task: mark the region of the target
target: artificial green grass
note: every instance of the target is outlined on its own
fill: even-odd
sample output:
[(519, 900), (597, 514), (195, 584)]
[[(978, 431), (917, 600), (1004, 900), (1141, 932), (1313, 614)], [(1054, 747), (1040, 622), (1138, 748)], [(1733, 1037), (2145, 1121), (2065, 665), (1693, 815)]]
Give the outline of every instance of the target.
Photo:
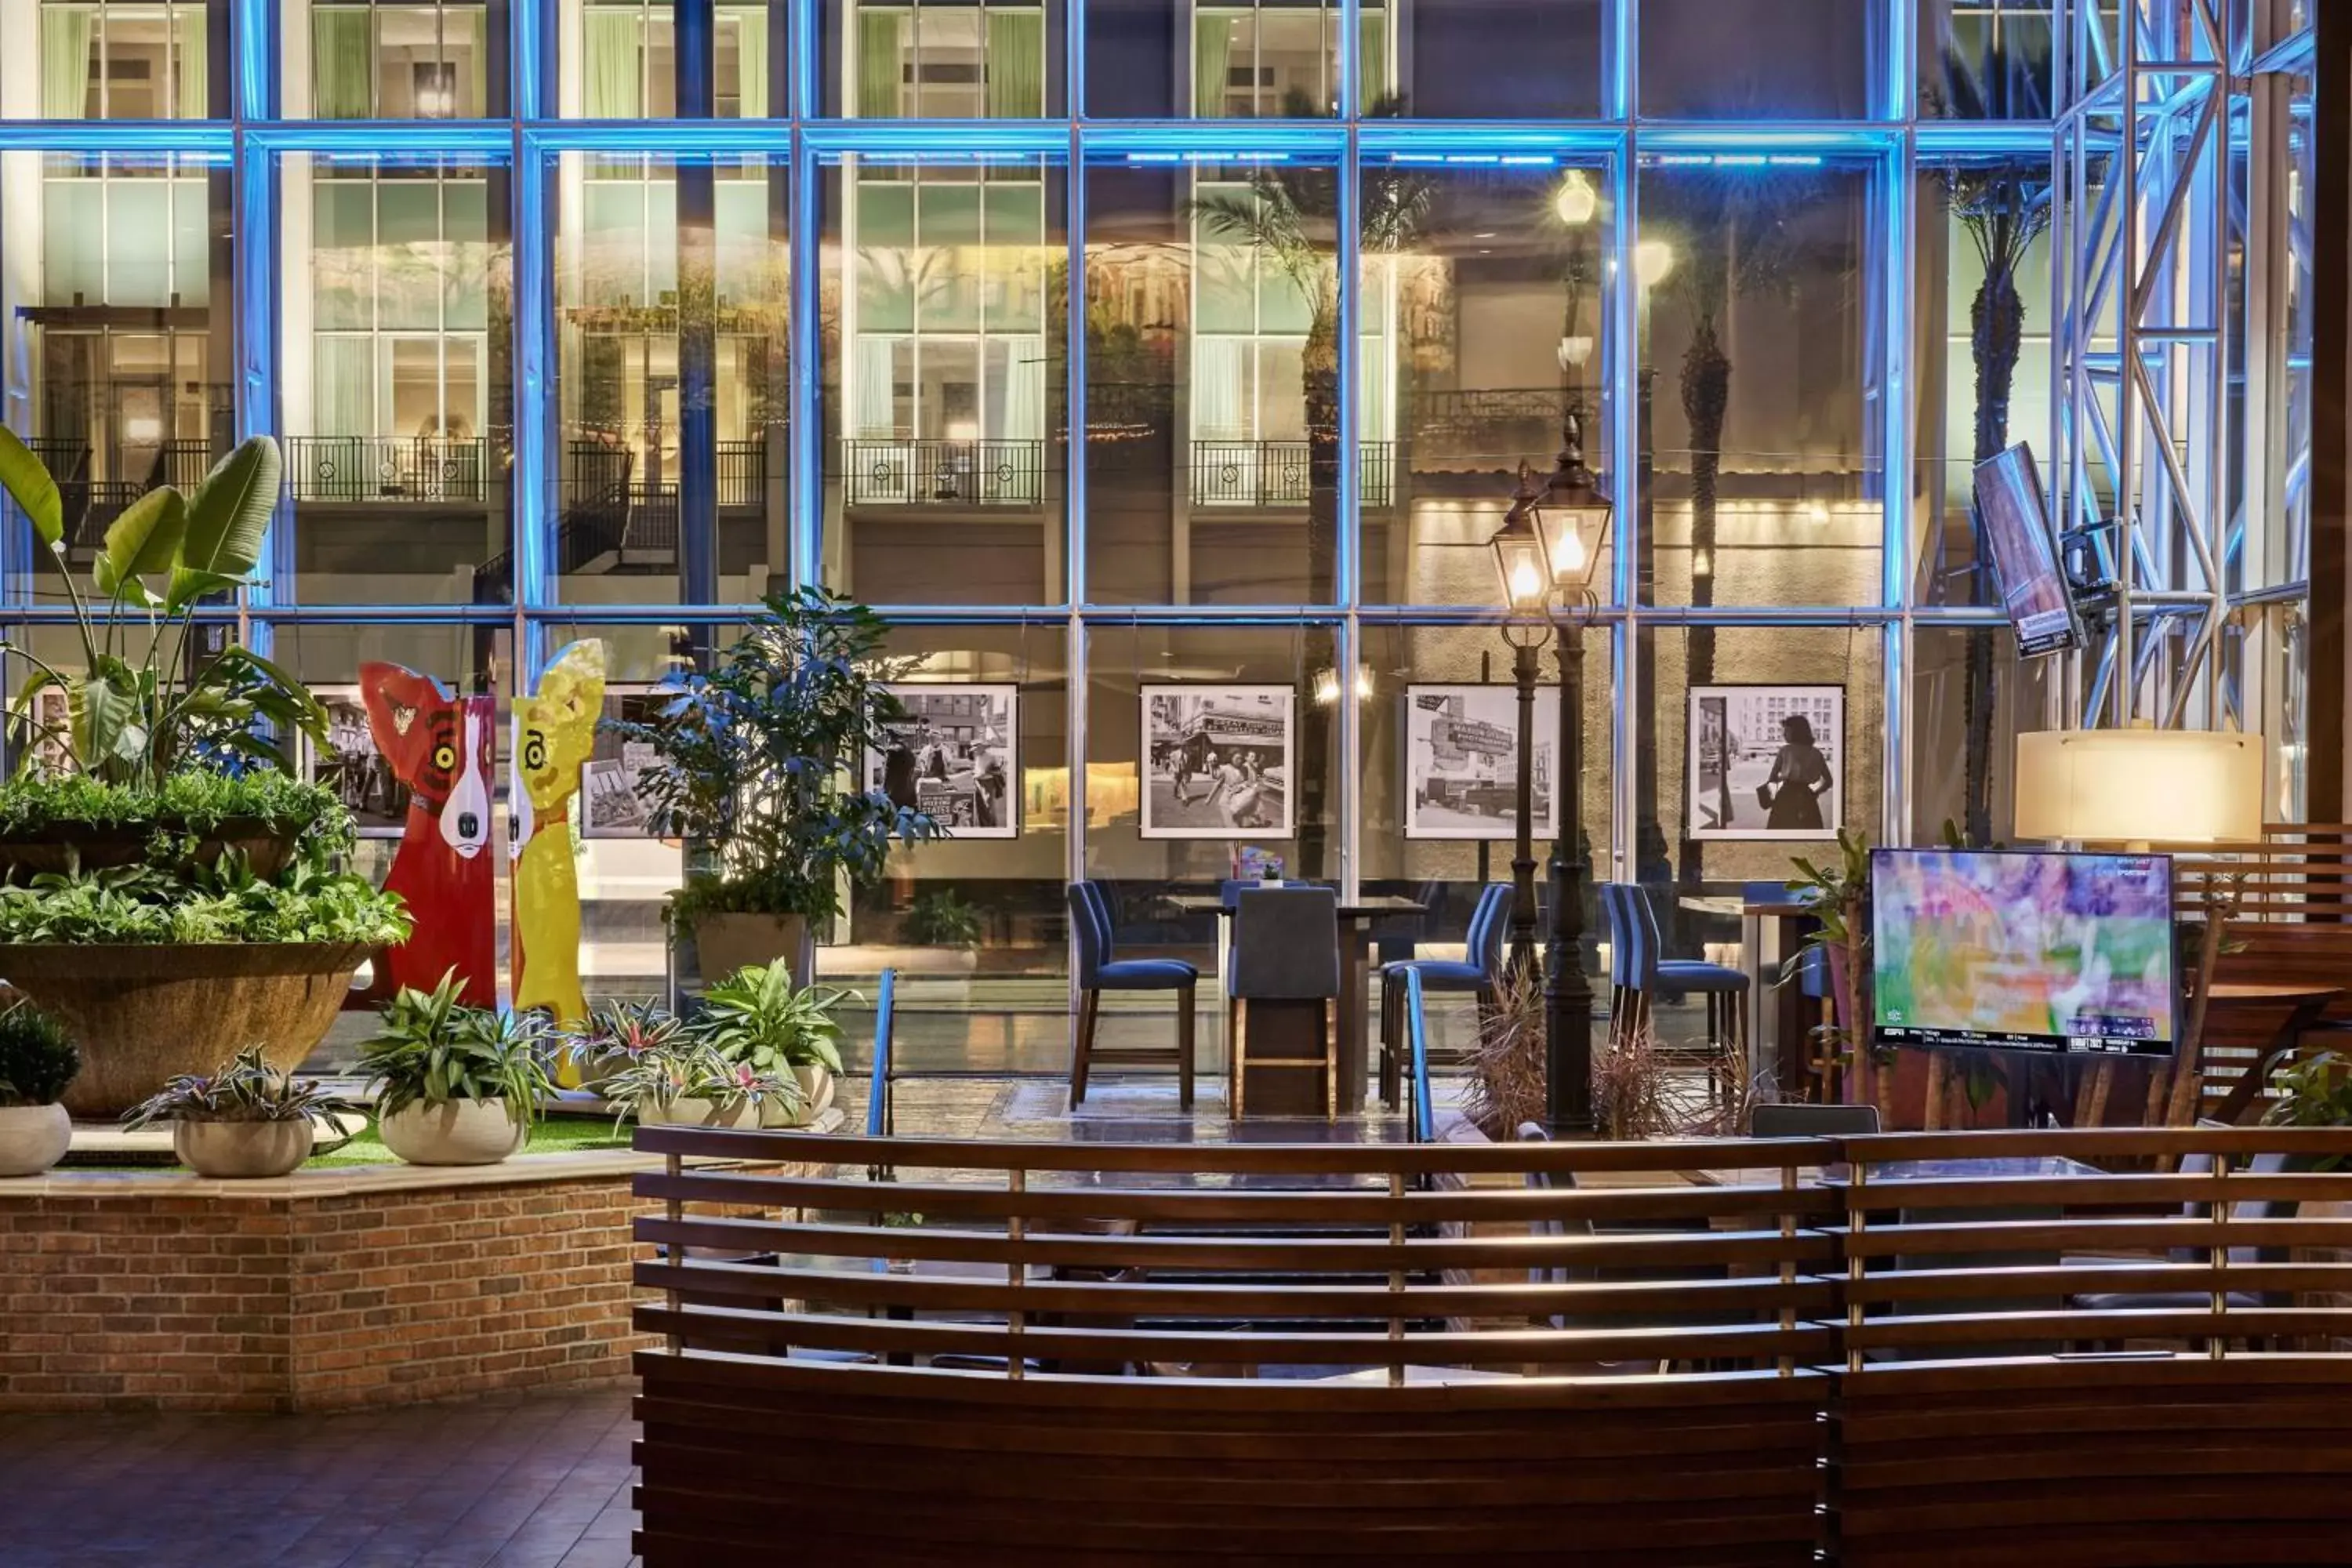
[[(522, 1154), (621, 1151), (629, 1149), (634, 1128), (625, 1124), (616, 1135), (613, 1121), (601, 1118), (560, 1117), (544, 1119), (534, 1126)], [(332, 1169), (402, 1163), (381, 1141), (372, 1121), (367, 1130), (333, 1152), (316, 1153), (305, 1163), (304, 1169)]]
[[(616, 1133), (613, 1121), (601, 1117), (560, 1116), (544, 1118), (535, 1125), (521, 1154), (625, 1151), (630, 1147), (635, 1127), (625, 1123)], [(338, 1148), (313, 1155), (301, 1169), (322, 1170), (398, 1164), (402, 1163), (380, 1140), (371, 1121), (366, 1129)], [(182, 1171), (185, 1168), (167, 1158), (146, 1159), (79, 1160), (69, 1157), (58, 1169), (65, 1171)]]

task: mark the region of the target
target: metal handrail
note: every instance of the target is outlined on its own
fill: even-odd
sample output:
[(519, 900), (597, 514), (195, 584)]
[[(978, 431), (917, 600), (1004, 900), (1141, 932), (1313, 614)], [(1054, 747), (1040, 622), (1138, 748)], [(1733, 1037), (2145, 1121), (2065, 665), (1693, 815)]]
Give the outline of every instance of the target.
[(1411, 1140), (1417, 1143), (1433, 1142), (1433, 1126), (1422, 973), (1417, 969), (1407, 968), (1404, 972), (1406, 983), (1406, 1005), (1411, 1079)]
[(885, 968), (879, 975), (875, 1021), (874, 1046), (867, 1114), (867, 1134), (872, 1137), (887, 1137), (895, 1134), (895, 1120), (891, 1102), (892, 1086), (895, 1081), (895, 1065), (892, 1059), (895, 1022), (895, 969)]

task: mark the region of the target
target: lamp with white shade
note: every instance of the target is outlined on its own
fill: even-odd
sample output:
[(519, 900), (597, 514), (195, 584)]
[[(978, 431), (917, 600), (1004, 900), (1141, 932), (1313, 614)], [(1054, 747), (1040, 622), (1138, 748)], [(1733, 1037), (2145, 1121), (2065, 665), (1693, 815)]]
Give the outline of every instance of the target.
[(2019, 837), (2146, 847), (2154, 843), (2259, 842), (2263, 827), (2263, 742), (2261, 735), (2225, 731), (2126, 728), (2032, 732), (2018, 735), (2015, 831)]

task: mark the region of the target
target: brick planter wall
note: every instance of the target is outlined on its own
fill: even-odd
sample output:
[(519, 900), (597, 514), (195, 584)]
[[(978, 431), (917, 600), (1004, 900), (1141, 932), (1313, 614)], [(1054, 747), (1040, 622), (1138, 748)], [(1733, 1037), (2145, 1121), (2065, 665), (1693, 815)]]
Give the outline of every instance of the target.
[(641, 1338), (631, 1331), (631, 1173), (656, 1163), (625, 1154), (523, 1156), (502, 1166), (453, 1172), (402, 1167), (310, 1173), (268, 1182), (211, 1182), (175, 1173), (61, 1173), (0, 1184), (0, 1410), (312, 1410), (410, 1403), (509, 1389), (620, 1381)]

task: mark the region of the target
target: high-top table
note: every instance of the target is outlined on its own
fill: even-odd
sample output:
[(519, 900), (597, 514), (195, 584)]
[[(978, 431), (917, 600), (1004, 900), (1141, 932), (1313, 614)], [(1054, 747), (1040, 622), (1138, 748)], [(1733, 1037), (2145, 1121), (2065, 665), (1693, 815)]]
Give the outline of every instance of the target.
[[(1338, 910), (1341, 986), (1337, 1009), (1339, 1078), (1337, 1101), (1342, 1116), (1361, 1110), (1368, 1082), (1369, 1044), (1367, 995), (1370, 984), (1370, 926), (1373, 921), (1388, 917), (1426, 913), (1426, 905), (1398, 895), (1378, 895), (1340, 901)], [(1219, 996), (1223, 995), (1230, 978), (1224, 974), (1224, 956), (1230, 946), (1225, 927), (1234, 911), (1218, 894), (1170, 895), (1168, 902), (1183, 913), (1216, 913), (1220, 918), (1216, 963)]]
[(1739, 919), (1742, 922), (1741, 967), (1749, 980), (1746, 1020), (1751, 1073), (1769, 1071), (1784, 1090), (1794, 1087), (1789, 1069), (1792, 1062), (1801, 1070), (1807, 1028), (1801, 987), (1779, 985), (1783, 963), (1801, 942), (1801, 921), (1815, 913), (1810, 904), (1792, 896), (1769, 900), (1751, 900), (1737, 896), (1685, 896), (1678, 900), (1680, 908), (1696, 912)]

